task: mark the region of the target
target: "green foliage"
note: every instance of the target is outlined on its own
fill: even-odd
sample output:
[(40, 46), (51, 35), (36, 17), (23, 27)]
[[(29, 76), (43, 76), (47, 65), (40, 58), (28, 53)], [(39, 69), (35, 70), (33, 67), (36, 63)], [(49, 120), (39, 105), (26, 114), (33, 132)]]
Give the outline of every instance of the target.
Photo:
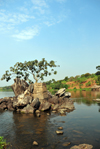
[(100, 84), (100, 74), (97, 78), (96, 82), (99, 86)]
[[(48, 63), (44, 58), (40, 61), (36, 60), (32, 61), (27, 61), (29, 62), (25, 61), (24, 63), (20, 62), (18, 62), (13, 66), (15, 67), (10, 67), (10, 71), (7, 70), (3, 76), (2, 76), (1, 80), (2, 80), (6, 79), (4, 80), (8, 81), (10, 80), (12, 76), (20, 78), (22, 78), (30, 83), (33, 81), (29, 80), (29, 75), (31, 74), (36, 82), (38, 82), (39, 79), (43, 80), (45, 75), (46, 76), (53, 74), (51, 73), (56, 74), (57, 74), (57, 71), (53, 71), (55, 70), (51, 68), (56, 67), (58, 66), (54, 64), (56, 63), (52, 60)], [(48, 68), (51, 69), (49, 73)]]
[(66, 81), (65, 80), (60, 82), (63, 84), (66, 84)]
[(77, 79), (73, 81), (77, 82), (81, 84), (84, 83), (85, 83), (87, 79), (84, 77), (79, 77), (81, 78), (75, 78)]
[(10, 144), (5, 142), (7, 141), (3, 138), (5, 137), (0, 136), (0, 149), (6, 149), (6, 147)]
[(100, 65), (99, 65), (95, 67), (97, 68), (95, 69), (100, 70)]
[(63, 79), (66, 81), (68, 81), (68, 76), (67, 76)]
[(83, 85), (84, 84), (79, 84), (80, 89)]
[(12, 90), (11, 86), (7, 86), (3, 87), (0, 87), (0, 91), (12, 91)]
[(98, 71), (94, 74), (96, 75), (100, 75), (100, 71)]
[(91, 86), (91, 82), (90, 81), (86, 83), (87, 88), (89, 86)]
[(84, 73), (86, 74), (82, 74), (81, 77), (85, 77), (88, 78), (92, 75), (89, 73)]
[(47, 86), (48, 91), (49, 90), (54, 89), (52, 90), (57, 90), (61, 88), (66, 88), (67, 90), (68, 86), (68, 85), (64, 83), (61, 83), (61, 81), (55, 81), (55, 82), (48, 85)]
[(72, 75), (69, 79), (69, 81), (74, 81), (74, 77)]
[(91, 74), (91, 78), (94, 78), (95, 76), (95, 74)]

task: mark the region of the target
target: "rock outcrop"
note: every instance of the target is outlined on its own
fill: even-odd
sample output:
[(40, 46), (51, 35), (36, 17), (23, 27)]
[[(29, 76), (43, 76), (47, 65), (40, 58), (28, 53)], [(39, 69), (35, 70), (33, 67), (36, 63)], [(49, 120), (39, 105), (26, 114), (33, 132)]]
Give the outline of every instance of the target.
[(25, 91), (29, 86), (27, 82), (23, 80), (18, 79), (20, 78), (15, 78), (14, 80), (14, 84), (11, 86), (14, 93), (16, 97), (17, 96), (25, 92)]
[(7, 97), (0, 99), (0, 109), (3, 110), (7, 109), (9, 110), (13, 110), (22, 113), (35, 113), (36, 110), (45, 111), (49, 110), (53, 111), (58, 112), (61, 114), (65, 114), (66, 110), (68, 112), (74, 110), (74, 106), (73, 101), (66, 97), (65, 92), (65, 88), (59, 90), (55, 95), (51, 95), (51, 92), (50, 94), (48, 90), (47, 92), (46, 84), (42, 83), (37, 83), (28, 85), (25, 81), (21, 80), (18, 78), (17, 77), (14, 81), (16, 82), (11, 86), (13, 86), (14, 94), (15, 92), (15, 97)]

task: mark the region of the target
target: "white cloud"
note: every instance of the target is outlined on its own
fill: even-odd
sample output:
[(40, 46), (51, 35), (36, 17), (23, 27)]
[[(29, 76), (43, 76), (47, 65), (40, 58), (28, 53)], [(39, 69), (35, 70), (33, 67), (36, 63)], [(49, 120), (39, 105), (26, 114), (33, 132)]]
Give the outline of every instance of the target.
[(2, 22), (14, 24), (18, 24), (22, 22), (26, 22), (30, 19), (34, 19), (35, 17), (34, 16), (30, 16), (25, 14), (16, 13), (12, 14), (13, 13), (4, 12), (0, 11), (0, 22)]
[(12, 37), (13, 37), (19, 41), (22, 40), (27, 40), (31, 39), (35, 36), (38, 35), (39, 31), (39, 28), (37, 27), (32, 27), (34, 28), (29, 28), (25, 30), (23, 30), (20, 32), (16, 34), (12, 35)]
[(40, 11), (39, 12), (40, 14), (44, 14), (45, 13), (47, 8), (48, 8), (48, 6), (45, 1), (46, 0), (31, 0), (33, 5), (32, 8), (34, 10)]
[(32, 0), (32, 3), (37, 6), (42, 7), (48, 7), (48, 6), (44, 0)]
[(66, 0), (56, 0), (56, 1), (61, 3), (66, 2)]
[(43, 23), (46, 24), (48, 27), (54, 25), (55, 23), (56, 22), (51, 22), (47, 21)]

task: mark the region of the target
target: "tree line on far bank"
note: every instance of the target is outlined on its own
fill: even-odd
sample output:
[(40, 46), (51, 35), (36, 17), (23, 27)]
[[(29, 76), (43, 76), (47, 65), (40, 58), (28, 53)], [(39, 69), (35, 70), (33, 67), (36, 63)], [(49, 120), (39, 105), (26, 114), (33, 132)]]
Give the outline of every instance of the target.
[[(23, 79), (28, 82), (31, 83), (33, 83), (33, 80), (30, 80), (29, 77), (31, 74), (36, 83), (39, 79), (43, 81), (44, 77), (53, 74), (57, 74), (57, 71), (53, 70), (56, 68), (54, 67), (59, 67), (59, 65), (57, 65), (56, 66), (55, 61), (52, 60), (49, 62), (44, 58), (43, 57), (41, 61), (35, 60), (26, 62), (28, 61), (23, 62), (25, 63), (19, 62), (17, 62), (12, 68), (11, 66), (9, 71), (8, 69), (3, 75), (1, 79), (2, 80), (6, 80), (8, 82), (13, 76), (19, 78)], [(50, 80), (46, 82), (45, 82), (48, 90), (57, 90), (61, 88), (65, 88), (67, 89), (69, 88), (69, 84), (68, 86), (67, 82), (75, 81), (74, 82), (79, 85), (80, 89), (82, 87), (83, 83), (87, 82), (86, 83), (86, 87), (92, 86), (91, 85), (91, 81), (86, 82), (87, 80), (87, 79), (91, 78), (91, 80), (96, 82), (97, 85), (100, 85), (100, 66), (97, 66), (96, 68), (98, 71), (94, 74), (87, 73), (80, 75), (74, 76), (76, 77), (71, 76), (69, 79), (67, 75), (63, 80), (61, 80), (55, 81), (54, 79)], [(5, 87), (6, 89), (10, 89), (9, 87)]]
[[(97, 85), (100, 85), (100, 71), (97, 72), (94, 74), (87, 73), (80, 75), (78, 75), (74, 77), (72, 76), (68, 78), (68, 77), (67, 75), (64, 79), (55, 81), (54, 79), (50, 80), (46, 82), (43, 83), (46, 83), (47, 89), (52, 92), (55, 90), (57, 90), (61, 88), (66, 88), (67, 89), (71, 86), (66, 83), (74, 81), (76, 85), (77, 84), (78, 84), (81, 90), (83, 83), (87, 82), (86, 85), (86, 87), (87, 87), (91, 86), (94, 81), (95, 81)], [(90, 77), (91, 81), (88, 81), (88, 83), (87, 81)], [(76, 88), (77, 87), (73, 88), (76, 89)]]

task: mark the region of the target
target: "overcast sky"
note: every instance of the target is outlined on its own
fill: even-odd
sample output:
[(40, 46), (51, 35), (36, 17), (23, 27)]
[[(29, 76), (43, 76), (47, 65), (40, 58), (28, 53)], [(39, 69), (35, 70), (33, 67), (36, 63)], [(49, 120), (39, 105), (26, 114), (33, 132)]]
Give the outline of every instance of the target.
[[(60, 67), (56, 69), (58, 71), (57, 75), (45, 78), (45, 81), (49, 80), (53, 78), (56, 80), (64, 79), (65, 76), (74, 76), (83, 74), (88, 72), (90, 73), (94, 73), (97, 71), (96, 68), (97, 65), (100, 65), (100, 0), (0, 0), (0, 79), (5, 72), (10, 66), (14, 66), (15, 63), (18, 62), (30, 61), (36, 59), (40, 60), (44, 58), (49, 61), (52, 60), (56, 61), (56, 64), (60, 65)], [(0, 81), (0, 86), (7, 86), (12, 84), (13, 80), (7, 83), (6, 81)]]

